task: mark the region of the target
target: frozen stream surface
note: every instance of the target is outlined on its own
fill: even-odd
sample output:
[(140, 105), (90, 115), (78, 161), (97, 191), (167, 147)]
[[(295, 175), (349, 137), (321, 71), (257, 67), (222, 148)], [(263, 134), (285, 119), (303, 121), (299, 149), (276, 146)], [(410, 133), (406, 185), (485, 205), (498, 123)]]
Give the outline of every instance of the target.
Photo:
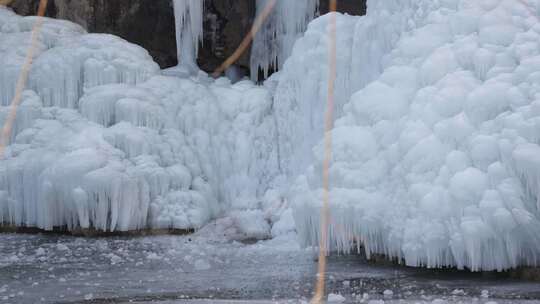
[[(266, 241), (252, 242), (234, 242), (234, 234), (225, 225), (212, 224), (195, 234), (182, 236), (175, 235), (140, 237), (85, 238), (54, 235), (0, 234), (0, 303), (192, 303), (304, 303), (311, 297), (316, 276), (316, 253), (311, 249), (300, 249), (293, 235)], [(540, 284), (514, 281), (494, 275), (484, 275), (450, 271), (442, 272), (368, 263), (358, 256), (338, 256), (330, 258), (327, 276), (329, 281), (328, 292), (343, 295), (348, 303), (483, 303), (540, 303)]]

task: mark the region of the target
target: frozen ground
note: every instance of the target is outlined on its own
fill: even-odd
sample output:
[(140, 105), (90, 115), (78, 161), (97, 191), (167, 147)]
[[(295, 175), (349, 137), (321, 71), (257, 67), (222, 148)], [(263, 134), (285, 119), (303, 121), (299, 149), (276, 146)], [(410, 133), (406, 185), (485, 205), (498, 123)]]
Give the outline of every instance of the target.
[[(142, 303), (301, 303), (311, 296), (316, 276), (316, 256), (312, 250), (299, 248), (293, 237), (283, 237), (251, 244), (233, 241), (234, 235), (225, 223), (211, 224), (194, 235), (141, 237), (83, 238), (53, 235), (0, 234), (0, 303)], [(408, 268), (367, 264), (360, 256), (331, 257), (328, 270), (329, 292), (344, 295), (348, 302), (383, 303), (374, 301), (384, 299), (385, 303), (490, 303), (540, 303), (540, 284), (519, 282), (492, 276), (459, 272), (438, 272)], [(221, 230), (226, 237), (217, 234)]]

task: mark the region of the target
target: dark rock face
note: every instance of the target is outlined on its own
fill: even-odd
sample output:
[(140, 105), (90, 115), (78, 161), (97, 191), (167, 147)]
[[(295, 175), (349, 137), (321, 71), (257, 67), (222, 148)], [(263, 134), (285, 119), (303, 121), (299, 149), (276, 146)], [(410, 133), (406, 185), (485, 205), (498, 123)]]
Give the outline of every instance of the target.
[[(337, 3), (337, 11), (342, 13), (346, 13), (350, 15), (365, 15), (366, 11), (366, 0), (339, 0)], [(326, 14), (329, 10), (329, 4), (330, 0), (320, 0), (320, 10), (321, 14)]]
[[(50, 17), (69, 20), (77, 23), (86, 28), (89, 32), (106, 33), (114, 34), (139, 45), (147, 49), (157, 62), (163, 67), (176, 65), (176, 50), (174, 14), (172, 8), (171, 0), (49, 0), (46, 15)], [(13, 0), (10, 5), (16, 13), (23, 15), (35, 15), (40, 1), (30, 0)]]
[[(212, 71), (218, 67), (223, 61), (233, 53), (250, 30), (256, 11), (255, 0), (207, 0), (205, 2), (204, 41), (203, 46), (199, 52), (199, 59), (198, 61), (200, 68), (206, 71)], [(237, 62), (237, 65), (249, 70), (249, 52), (246, 52)]]
[[(177, 65), (176, 54), (175, 27), (172, 0), (49, 0), (46, 15), (53, 18), (66, 19), (77, 23), (86, 28), (89, 32), (108, 33), (119, 36), (148, 50), (158, 64), (163, 68)], [(249, 31), (256, 12), (255, 5), (255, 0), (205, 0), (205, 7), (206, 14), (204, 20), (204, 41), (199, 53), (198, 64), (204, 71), (212, 71), (234, 52), (244, 37)], [(365, 15), (365, 0), (339, 0), (337, 10), (354, 15)], [(31, 0), (13, 0), (10, 5), (19, 15), (35, 15), (40, 1)], [(249, 68), (249, 53), (245, 53), (236, 64), (247, 71)], [(327, 13), (329, 0), (321, 0), (320, 8), (321, 14)]]

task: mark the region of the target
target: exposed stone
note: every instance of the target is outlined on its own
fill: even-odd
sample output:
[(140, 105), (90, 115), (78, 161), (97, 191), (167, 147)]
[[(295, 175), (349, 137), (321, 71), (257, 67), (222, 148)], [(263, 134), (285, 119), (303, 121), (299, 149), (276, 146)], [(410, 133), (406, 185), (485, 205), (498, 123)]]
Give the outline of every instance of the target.
[[(174, 16), (170, 0), (49, 0), (46, 15), (50, 17), (69, 20), (77, 23), (86, 28), (89, 32), (108, 33), (119, 36), (129, 41), (140, 45), (146, 49), (162, 67), (172, 66), (176, 64), (176, 45), (174, 29)], [(30, 0), (13, 0), (10, 5), (16, 13), (23, 15), (35, 15), (40, 1)]]
[[(175, 28), (172, 0), (49, 0), (46, 15), (50, 17), (69, 20), (78, 23), (91, 32), (114, 34), (145, 48), (162, 68), (173, 66), (177, 64), (176, 53)], [(212, 71), (234, 52), (242, 40), (249, 31), (255, 15), (255, 0), (205, 0), (205, 7), (206, 14), (204, 20), (204, 41), (199, 53), (198, 64), (204, 71)], [(13, 8), (16, 13), (23, 15), (35, 15), (40, 1), (33, 0), (12, 0), (9, 6)], [(365, 0), (339, 0), (338, 11), (357, 15), (365, 13)], [(249, 67), (249, 51), (238, 60), (237, 65), (245, 69), (247, 75)], [(327, 13), (329, 0), (321, 0), (320, 9), (321, 13)]]
[(540, 267), (523, 267), (513, 270), (511, 270), (510, 273), (511, 277), (514, 278), (522, 280), (533, 281), (540, 282)]
[[(204, 28), (204, 43), (199, 54), (199, 66), (204, 70), (211, 71), (218, 67), (223, 61), (233, 53), (250, 30), (256, 11), (255, 0), (207, 0), (205, 6), (206, 14)], [(237, 62), (236, 64), (246, 69), (249, 69), (249, 52), (246, 52)]]
[[(366, 11), (366, 0), (339, 0), (337, 3), (337, 11), (342, 13), (346, 13), (350, 15), (365, 15)], [(321, 14), (326, 14), (329, 10), (329, 4), (330, 0), (320, 0), (320, 10)]]

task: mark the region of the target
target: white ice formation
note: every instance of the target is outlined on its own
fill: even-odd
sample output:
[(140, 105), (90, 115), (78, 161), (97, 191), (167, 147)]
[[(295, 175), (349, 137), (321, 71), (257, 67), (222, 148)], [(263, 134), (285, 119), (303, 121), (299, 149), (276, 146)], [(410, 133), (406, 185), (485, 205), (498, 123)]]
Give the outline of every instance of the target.
[[(232, 85), (225, 78), (215, 81), (202, 74), (195, 78), (161, 77), (158, 67), (145, 50), (113, 36), (98, 34), (86, 34), (81, 28), (69, 23), (46, 18), (22, 104), (18, 109), (10, 145), (6, 149), (5, 158), (0, 161), (0, 222), (11, 225), (51, 229), (55, 227), (92, 228), (108, 231), (122, 231), (146, 228), (173, 228), (184, 229), (200, 227), (217, 215), (230, 209), (246, 210), (246, 214), (263, 214), (256, 197), (263, 193), (271, 178), (265, 174), (278, 166), (273, 148), (275, 123), (271, 116), (271, 96), (266, 88), (244, 81)], [(14, 86), (26, 49), (34, 18), (17, 16), (7, 9), (0, 8), (0, 58), (5, 61), (0, 67), (3, 84), (0, 117), (2, 124), (7, 117)], [(264, 216), (259, 216), (260, 223), (251, 225), (264, 228), (267, 221)], [(246, 215), (241, 212), (236, 215), (239, 220)]]
[(256, 0), (257, 15), (260, 15), (270, 3), (275, 2), (272, 12), (254, 38), (251, 54), (250, 67), (252, 80), (258, 80), (259, 71), (262, 71), (265, 79), (269, 74), (270, 69), (278, 70), (282, 67), (285, 61), (290, 55), (295, 42), (305, 31), (308, 23), (314, 18), (318, 10), (319, 0)]
[(191, 70), (196, 69), (197, 65), (196, 61), (199, 47), (199, 45), (203, 40), (203, 24), (204, 0), (173, 0), (173, 4), (176, 28), (177, 56), (179, 65)]
[[(232, 85), (224, 78), (213, 80), (201, 73), (190, 78), (164, 77), (145, 51), (112, 36), (87, 34), (73, 24), (47, 19), (24, 98), (4, 160), (0, 161), (0, 222), (48, 229), (59, 226), (122, 230), (142, 228), (198, 228), (213, 217), (228, 213), (247, 236), (260, 237), (291, 232), (293, 217), (303, 245), (317, 245), (320, 236), (321, 174), (328, 65), (328, 14), (311, 22), (304, 36), (295, 43), (291, 56), (263, 87), (246, 80)], [(540, 0), (368, 0), (368, 16), (359, 17), (337, 14), (337, 78), (331, 167), (329, 249), (345, 252), (365, 250), (367, 254), (383, 254), (403, 260), (408, 265), (434, 267), (453, 266), (475, 270), (498, 270), (540, 263), (540, 18)], [(0, 72), (1, 100), (0, 119), (4, 120), (28, 39), (31, 19), (0, 8)]]
[[(307, 24), (314, 18), (318, 10), (319, 0), (277, 0), (272, 8), (272, 12), (264, 23), (254, 39), (251, 54), (250, 66), (252, 79), (257, 80), (260, 71), (263, 72), (264, 78), (268, 78), (270, 69), (279, 70), (290, 55), (295, 42), (307, 28)], [(179, 66), (185, 68), (190, 72), (196, 71), (198, 48), (203, 39), (204, 0), (173, 0), (174, 11), (176, 22), (176, 35)], [(260, 15), (272, 0), (256, 0), (256, 15)]]
[[(338, 16), (338, 72), (335, 127), (332, 131), (332, 162), (330, 168), (330, 204), (329, 249), (345, 252), (365, 250), (367, 254), (382, 254), (403, 260), (407, 265), (433, 267), (454, 266), (476, 270), (499, 270), (525, 265), (539, 265), (540, 259), (540, 89), (538, 85), (540, 66), (540, 0), (487, 0), (369, 0), (367, 17)], [(326, 16), (312, 22), (304, 37), (297, 42), (291, 58), (286, 63), (275, 96), (282, 166), (288, 167), (292, 177), (303, 171), (290, 192), (298, 233), (304, 244), (317, 245), (320, 235), (321, 177), (324, 146), (320, 142), (313, 150), (313, 158), (306, 160), (311, 144), (299, 140), (320, 140), (322, 134), (327, 59)]]

